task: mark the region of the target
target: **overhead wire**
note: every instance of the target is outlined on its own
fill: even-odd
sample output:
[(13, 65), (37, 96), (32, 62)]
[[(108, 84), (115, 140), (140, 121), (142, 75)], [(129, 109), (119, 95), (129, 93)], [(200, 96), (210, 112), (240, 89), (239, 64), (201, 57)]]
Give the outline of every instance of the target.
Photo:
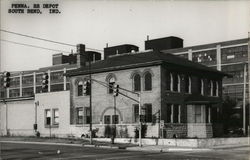
[[(15, 32), (3, 29), (0, 29), (0, 31), (8, 33), (17, 35), (30, 38), (44, 41), (58, 44), (63, 45), (74, 47), (75, 47), (77, 46), (72, 44), (56, 41), (47, 39), (38, 37), (25, 34)], [(86, 46), (86, 49), (92, 50), (99, 51), (103, 52), (103, 50), (96, 49), (92, 48), (87, 48)]]
[(36, 48), (47, 50), (59, 52), (70, 53), (72, 52), (60, 50), (48, 48), (34, 45), (27, 44), (25, 43), (21, 43), (13, 41), (6, 40), (4, 39), (0, 39), (2, 41), (10, 43), (15, 44), (26, 46)]

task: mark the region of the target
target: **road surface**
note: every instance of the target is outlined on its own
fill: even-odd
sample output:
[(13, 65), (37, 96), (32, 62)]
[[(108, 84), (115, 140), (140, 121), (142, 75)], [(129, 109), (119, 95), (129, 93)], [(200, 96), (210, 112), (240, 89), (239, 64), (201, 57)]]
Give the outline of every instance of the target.
[(17, 159), (21, 159), (30, 160), (28, 159), (45, 160), (53, 159), (55, 160), (62, 159), (60, 160), (79, 159), (85, 159), (92, 160), (90, 159), (109, 160), (130, 160), (134, 159), (139, 160), (150, 160), (154, 159), (159, 160), (164, 160), (168, 159), (179, 160), (210, 160), (214, 159), (218, 160), (222, 159), (229, 160), (249, 160), (250, 153), (249, 148), (243, 148), (222, 150), (208, 151), (203, 152), (199, 151), (199, 152), (195, 151), (185, 152), (167, 152), (163, 153), (157, 152), (148, 152), (130, 151), (123, 149), (108, 149), (104, 148), (82, 147), (71, 146), (53, 145), (35, 144), (5, 143), (1, 143), (2, 150), (1, 155), (2, 159), (9, 159), (13, 160)]

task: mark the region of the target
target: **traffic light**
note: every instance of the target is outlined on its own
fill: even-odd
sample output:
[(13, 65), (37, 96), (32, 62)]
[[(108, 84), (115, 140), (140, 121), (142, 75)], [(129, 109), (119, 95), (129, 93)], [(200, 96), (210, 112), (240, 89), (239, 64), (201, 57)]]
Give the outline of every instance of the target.
[(119, 92), (119, 85), (114, 84), (113, 86), (114, 90), (113, 94), (114, 96), (118, 96)]
[(4, 74), (4, 87), (6, 88), (10, 87), (10, 72), (4, 72), (3, 76)]
[(84, 81), (83, 87), (83, 91), (84, 95), (90, 95), (90, 82), (88, 81)]
[(48, 88), (48, 80), (49, 82), (48, 77), (49, 79), (48, 73), (44, 73), (42, 77), (42, 89), (44, 90)]

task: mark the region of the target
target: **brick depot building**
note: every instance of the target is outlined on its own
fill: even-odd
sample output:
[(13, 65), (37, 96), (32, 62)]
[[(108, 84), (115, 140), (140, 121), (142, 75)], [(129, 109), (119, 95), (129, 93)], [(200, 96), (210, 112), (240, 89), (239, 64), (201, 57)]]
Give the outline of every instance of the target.
[[(175, 135), (178, 137), (213, 137), (213, 127), (216, 128), (218, 117), (221, 115), (220, 110), (222, 99), (222, 83), (223, 73), (211, 68), (168, 54), (155, 50), (144, 52), (134, 52), (118, 54), (120, 49), (114, 50), (114, 54), (105, 60), (96, 62), (91, 65), (92, 89), (92, 122), (98, 136), (104, 136), (108, 125), (116, 124), (118, 137), (134, 137), (134, 130), (138, 127), (139, 113), (139, 107), (138, 103), (128, 98), (137, 99), (137, 96), (129, 92), (122, 90), (119, 91), (126, 96), (120, 94), (115, 98), (116, 106), (114, 107), (113, 89), (100, 84), (107, 84), (112, 85), (117, 84), (122, 88), (139, 93), (141, 97), (142, 114), (144, 115), (144, 122), (147, 126), (146, 133), (146, 137), (159, 137), (162, 129), (164, 138), (171, 138)], [(80, 68), (75, 70), (71, 70), (67, 74), (70, 78), (70, 83), (71, 87), (70, 94), (70, 116), (71, 124), (82, 125), (86, 128), (85, 131), (88, 131), (89, 113), (90, 112), (89, 103), (90, 94), (83, 94), (83, 87), (84, 81), (87, 81), (89, 77), (89, 66), (85, 65)], [(164, 121), (164, 127), (159, 129), (159, 118)], [(84, 65), (84, 55), (82, 59)], [(214, 134), (218, 133), (214, 129)]]
[[(53, 56), (53, 66), (48, 67), (37, 70), (11, 73), (11, 87), (5, 90), (1, 82), (1, 100), (0, 104), (1, 116), (1, 120), (0, 129), (2, 134), (20, 135), (34, 135), (33, 124), (37, 124), (37, 130), (44, 136), (78, 136), (89, 133), (89, 121), (90, 105), (89, 101), (90, 95), (83, 94), (83, 87), (84, 83), (89, 77), (89, 67), (86, 63), (87, 56), (91, 55), (91, 61), (98, 60), (91, 63), (91, 75), (93, 80), (91, 85), (92, 103), (92, 116), (93, 128), (96, 132), (97, 136), (102, 137), (106, 136), (107, 126), (117, 123), (117, 137), (135, 137), (135, 128), (138, 128), (139, 107), (138, 102), (128, 98), (138, 99), (137, 95), (121, 90), (119, 95), (115, 98), (116, 106), (114, 110), (114, 101), (113, 90), (100, 84), (117, 84), (122, 88), (141, 94), (141, 111), (144, 116), (144, 122), (147, 126), (146, 133), (146, 137), (158, 137), (171, 138), (175, 135), (178, 137), (209, 137), (221, 135), (221, 126), (219, 122), (221, 115), (222, 89), (222, 78), (226, 75), (212, 68), (207, 67), (170, 54), (161, 52), (160, 50), (182, 48), (182, 39), (175, 37), (169, 37), (163, 41), (158, 41), (150, 40), (145, 42), (145, 52), (139, 52), (137, 47), (133, 45), (123, 45), (104, 48), (104, 60), (97, 59), (98, 54), (89, 51), (85, 51), (84, 45), (79, 45), (77, 54), (66, 56), (59, 54)], [(49, 85), (47, 93), (41, 92), (41, 77), (44, 72), (49, 73)], [(159, 120), (165, 123), (160, 128)]]

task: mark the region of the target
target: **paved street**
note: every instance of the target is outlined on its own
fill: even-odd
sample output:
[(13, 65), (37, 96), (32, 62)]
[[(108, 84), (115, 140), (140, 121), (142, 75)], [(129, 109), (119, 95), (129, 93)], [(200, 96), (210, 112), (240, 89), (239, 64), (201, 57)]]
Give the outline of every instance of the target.
[[(71, 159), (98, 159), (107, 160), (118, 159), (127, 160), (134, 159), (138, 160), (160, 159), (204, 159), (208, 160), (210, 159), (243, 160), (249, 160), (249, 155), (250, 153), (249, 148), (243, 148), (222, 150), (197, 152), (193, 151), (187, 152), (169, 152), (165, 153), (155, 152), (145, 152), (131, 151), (120, 149), (112, 149), (84, 147), (69, 146), (55, 145), (33, 144), (23, 144), (5, 143), (1, 143), (2, 151), (2, 158), (5, 159), (27, 159), (25, 160), (32, 159), (60, 159), (64, 160)], [(60, 150), (60, 153), (57, 151)]]

